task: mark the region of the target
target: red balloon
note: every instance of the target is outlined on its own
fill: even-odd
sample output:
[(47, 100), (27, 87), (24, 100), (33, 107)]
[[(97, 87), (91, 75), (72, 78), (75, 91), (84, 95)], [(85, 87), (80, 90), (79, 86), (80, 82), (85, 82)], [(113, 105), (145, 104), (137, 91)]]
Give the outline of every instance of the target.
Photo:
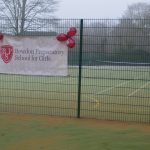
[(68, 39), (67, 35), (63, 33), (59, 33), (61, 34), (57, 35), (57, 37), (56, 37), (58, 41), (64, 42), (65, 41)]
[(71, 27), (67, 33), (68, 38), (69, 37), (71, 37), (75, 36), (75, 35), (77, 31), (75, 27)]
[(0, 40), (3, 40), (4, 36), (4, 34), (0, 32)]
[(67, 40), (67, 46), (70, 48), (74, 48), (75, 47), (75, 43), (74, 39), (70, 38)]

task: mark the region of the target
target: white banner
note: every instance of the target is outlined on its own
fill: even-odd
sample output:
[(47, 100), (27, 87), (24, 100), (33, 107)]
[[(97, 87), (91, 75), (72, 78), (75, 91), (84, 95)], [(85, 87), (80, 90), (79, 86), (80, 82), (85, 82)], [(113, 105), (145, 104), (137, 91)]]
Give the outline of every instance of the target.
[(3, 40), (1, 41), (0, 42), (0, 73), (15, 74), (32, 75), (36, 75), (57, 76), (67, 76), (68, 72), (67, 70), (68, 64), (67, 66), (68, 58), (68, 49), (65, 43), (57, 41), (56, 37), (50, 37), (38, 36), (40, 37), (35, 36), (29, 37), (31, 36), (11, 36), (5, 35)]

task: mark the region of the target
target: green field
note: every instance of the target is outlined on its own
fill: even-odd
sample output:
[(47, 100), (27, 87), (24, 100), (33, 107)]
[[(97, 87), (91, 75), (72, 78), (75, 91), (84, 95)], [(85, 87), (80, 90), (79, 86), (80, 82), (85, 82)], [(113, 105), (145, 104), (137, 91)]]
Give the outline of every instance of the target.
[[(145, 122), (150, 123), (150, 91), (149, 93), (150, 85), (150, 67), (132, 66), (102, 66), (100, 67), (83, 67), (82, 72), (81, 102), (81, 117), (114, 120), (130, 121)], [(69, 67), (69, 75), (66, 77), (53, 77), (31, 76), (9, 75), (0, 74), (0, 112), (17, 112), (22, 113), (45, 114), (58, 116), (77, 117), (78, 85), (78, 67)]]
[(11, 113), (6, 114), (0, 113), (0, 121), (1, 119), (0, 128), (0, 149), (3, 150), (149, 150), (150, 146), (150, 127), (149, 125), (130, 123), (131, 124), (110, 121), (106, 121), (82, 119), (77, 119), (57, 118), (45, 116), (33, 115), (21, 115), (9, 114)]

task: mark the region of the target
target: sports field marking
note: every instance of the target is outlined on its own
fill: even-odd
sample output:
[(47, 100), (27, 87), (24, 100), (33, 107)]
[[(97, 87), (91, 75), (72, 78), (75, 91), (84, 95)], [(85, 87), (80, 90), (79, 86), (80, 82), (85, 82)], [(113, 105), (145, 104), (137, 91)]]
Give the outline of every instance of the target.
[[(108, 88), (99, 92), (100, 93), (95, 93), (95, 95), (101, 94), (107, 91), (111, 90), (115, 88), (123, 85), (129, 83), (127, 82), (132, 82), (130, 81), (125, 81), (125, 82), (118, 84), (117, 85), (110, 88)], [(83, 95), (83, 97), (88, 98), (89, 100), (89, 98), (93, 100), (97, 103), (99, 103), (99, 100), (98, 100), (92, 96), (91, 97), (89, 96)]]
[[(108, 88), (97, 93), (96, 94), (96, 95), (101, 94), (105, 92), (109, 91), (117, 87), (119, 87), (132, 81), (126, 81), (124, 82), (123, 82), (114, 86), (110, 88)], [(96, 101), (96, 105), (93, 107), (96, 108), (103, 102), (98, 101), (100, 100), (95, 99)]]
[(69, 82), (65, 80), (67, 79), (61, 78), (59, 79), (54, 80), (59, 84), (60, 83), (64, 83)]
[(146, 83), (134, 91), (128, 95), (128, 97), (132, 96), (143, 88), (147, 86), (150, 82), (149, 82), (147, 83)]
[(114, 86), (110, 88), (108, 88), (97, 93), (96, 94), (96, 95), (101, 94), (105, 92), (109, 91), (117, 87), (119, 87), (132, 81), (126, 81), (124, 82), (123, 82)]

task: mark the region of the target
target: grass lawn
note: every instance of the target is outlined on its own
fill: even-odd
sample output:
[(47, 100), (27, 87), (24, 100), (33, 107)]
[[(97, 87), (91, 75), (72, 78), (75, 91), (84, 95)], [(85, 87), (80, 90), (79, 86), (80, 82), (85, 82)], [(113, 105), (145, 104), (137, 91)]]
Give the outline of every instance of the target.
[(150, 146), (150, 126), (145, 124), (126, 123), (120, 122), (106, 121), (81, 119), (65, 118), (56, 118), (48, 116), (26, 115), (20, 115), (5, 113), (0, 113), (0, 150), (149, 150)]

